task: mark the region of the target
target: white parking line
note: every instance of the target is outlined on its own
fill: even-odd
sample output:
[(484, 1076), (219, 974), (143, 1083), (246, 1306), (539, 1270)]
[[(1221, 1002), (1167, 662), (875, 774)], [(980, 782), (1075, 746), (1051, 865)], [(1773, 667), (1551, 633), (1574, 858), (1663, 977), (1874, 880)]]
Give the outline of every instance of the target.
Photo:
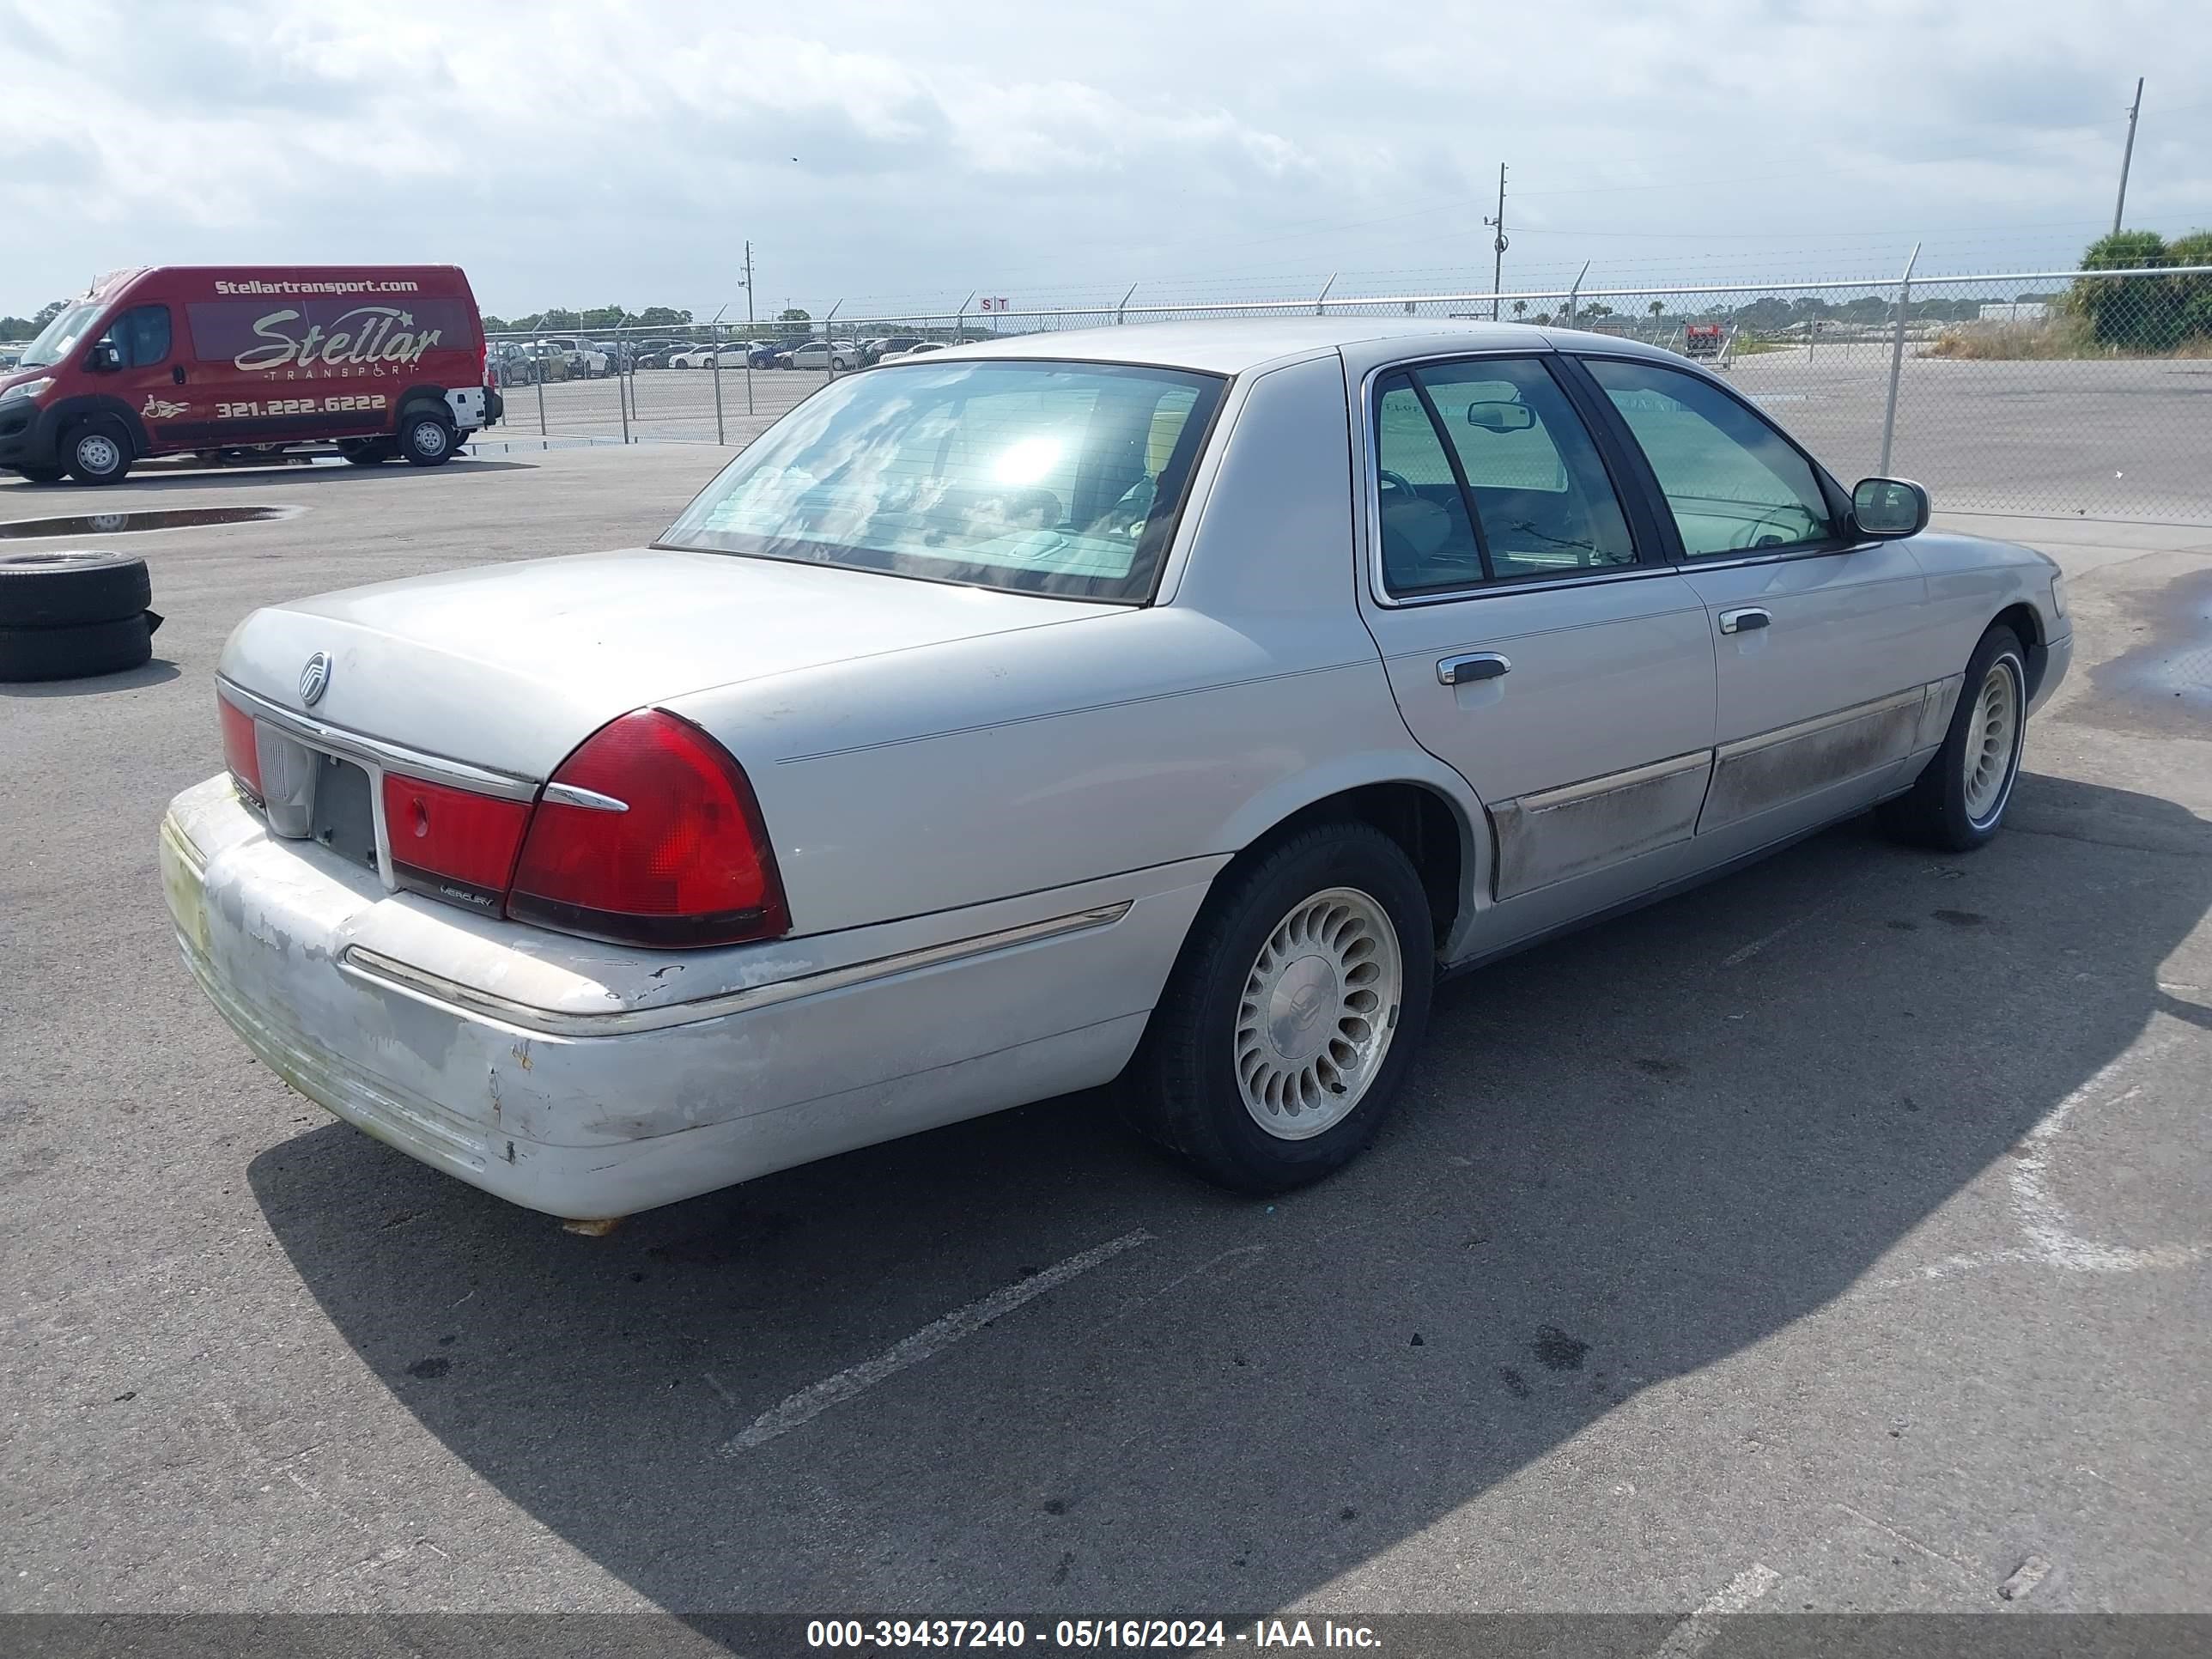
[(1742, 1613), (1780, 1582), (1780, 1574), (1763, 1564), (1754, 1563), (1684, 1620), (1653, 1652), (1650, 1659), (1688, 1659), (1709, 1648), (1720, 1634), (1719, 1620), (1725, 1615)]
[(2047, 1186), (2051, 1146), (2077, 1110), (2092, 1102), (2106, 1111), (2141, 1096), (2142, 1085), (2117, 1088), (2122, 1072), (2192, 1039), (2192, 1034), (2183, 1030), (2152, 1038), (2113, 1060), (2065, 1097), (2015, 1143), (2007, 1177), (2014, 1218), (2026, 1246), (1954, 1255), (1867, 1286), (1875, 1291), (1949, 1277), (2007, 1262), (2027, 1262), (2069, 1272), (2114, 1274), (2187, 1266), (2212, 1254), (2212, 1246), (2201, 1242), (2134, 1248), (2106, 1244), (2081, 1236)]
[(1120, 1254), (1152, 1240), (1154, 1236), (1141, 1228), (1082, 1252), (951, 1312), (908, 1336), (877, 1357), (831, 1376), (790, 1395), (720, 1447), (723, 1454), (733, 1455), (769, 1443), (902, 1370), (929, 1358), (996, 1319)]

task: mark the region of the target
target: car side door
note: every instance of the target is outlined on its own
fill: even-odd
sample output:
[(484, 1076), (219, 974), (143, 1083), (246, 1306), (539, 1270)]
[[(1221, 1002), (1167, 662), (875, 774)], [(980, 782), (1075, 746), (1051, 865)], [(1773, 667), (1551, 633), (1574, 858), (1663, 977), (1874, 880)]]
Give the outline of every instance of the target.
[(1705, 608), (1712, 632), (1717, 686), (1715, 771), (1698, 830), (1752, 848), (1866, 805), (1891, 787), (1929, 718), (1930, 628), (1924, 574), (1904, 543), (1856, 538), (1846, 501), (1803, 453), (1756, 409), (1705, 374), (1644, 358), (1577, 355), (1573, 364), (1599, 389), (1664, 511), (1661, 524), (1682, 574)]
[(1363, 398), (1368, 570), (1360, 599), (1402, 714), (1415, 739), (1466, 777), (1488, 812), (1494, 854), (1479, 953), (1628, 897), (1646, 884), (1642, 860), (1690, 840), (1707, 782), (1713, 737), (1714, 658), (1702, 603), (1662, 555), (1644, 509), (1622, 484), (1547, 352), (1386, 364), (1365, 379)]

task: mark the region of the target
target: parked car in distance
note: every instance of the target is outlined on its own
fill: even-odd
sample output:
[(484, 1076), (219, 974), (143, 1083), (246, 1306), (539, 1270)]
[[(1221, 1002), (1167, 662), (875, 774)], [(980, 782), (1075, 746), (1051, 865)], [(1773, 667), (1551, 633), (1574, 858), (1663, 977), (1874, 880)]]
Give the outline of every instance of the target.
[(2072, 630), (2057, 567), (2027, 548), (1929, 529), (1927, 493), (1908, 480), (1841, 484), (1719, 377), (1654, 345), (1547, 328), (1369, 318), (1217, 321), (1035, 335), (837, 379), (750, 444), (648, 549), (488, 565), (264, 607), (233, 631), (217, 668), (225, 772), (175, 798), (159, 835), (165, 888), (185, 963), (249, 1047), (293, 1085), (390, 1145), (494, 1194), (563, 1218), (600, 1220), (1001, 1107), (1113, 1083), (1146, 1133), (1213, 1180), (1243, 1191), (1281, 1191), (1340, 1167), (1376, 1133), (1421, 1043), (1437, 978), (1714, 875), (1869, 807), (1899, 836), (1961, 853), (1999, 832), (2028, 717), (2067, 672)]
[(569, 336), (546, 337), (542, 343), (559, 352), (566, 360), (569, 378), (586, 378), (604, 376), (610, 371), (611, 361), (605, 349), (580, 337)]
[(629, 343), (619, 339), (596, 343), (597, 349), (606, 357), (609, 374), (628, 374), (633, 371), (635, 353)]
[(878, 358), (878, 363), (893, 363), (905, 362), (941, 352), (948, 349), (946, 343), (923, 340), (896, 351), (887, 350)]
[(809, 341), (790, 349), (785, 356), (787, 359), (787, 366), (796, 369), (819, 369), (833, 368), (841, 373), (860, 367), (860, 354), (858, 346), (851, 341), (839, 341), (833, 343), (820, 341)]
[(747, 343), (746, 365), (756, 369), (773, 368), (779, 366), (779, 358), (784, 349), (778, 342), (766, 340), (756, 340)]
[(897, 335), (862, 342), (863, 366), (872, 366), (888, 356), (907, 353), (921, 343), (921, 337), (915, 335)]
[(667, 360), (671, 355), (684, 349), (684, 343), (664, 339), (638, 341), (632, 348), (632, 369), (660, 369), (669, 366)]
[(441, 465), (468, 434), (501, 417), (501, 394), (489, 385), (482, 320), (465, 274), (453, 266), (246, 267), (157, 267), (115, 273), (70, 303), (0, 376), (0, 465), (36, 482), (118, 483), (140, 459), (180, 454), (248, 459), (276, 455), (307, 444), (335, 444), (348, 459), (371, 465), (400, 457), (423, 466)]

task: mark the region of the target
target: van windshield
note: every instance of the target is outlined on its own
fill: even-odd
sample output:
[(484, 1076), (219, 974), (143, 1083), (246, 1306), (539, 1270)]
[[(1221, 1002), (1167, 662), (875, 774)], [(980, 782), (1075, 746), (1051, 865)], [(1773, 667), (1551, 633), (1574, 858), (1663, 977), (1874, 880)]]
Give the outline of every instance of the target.
[(1070, 362), (943, 360), (878, 368), (832, 382), (762, 437), (702, 493), (657, 544), (840, 566), (930, 580), (1126, 603), (1146, 602), (1175, 527), (1188, 478), (1224, 384), (1218, 377), (1171, 369)]
[(70, 307), (53, 319), (24, 352), (20, 365), (25, 368), (52, 365), (71, 354), (101, 317), (103, 307), (98, 303), (82, 303)]

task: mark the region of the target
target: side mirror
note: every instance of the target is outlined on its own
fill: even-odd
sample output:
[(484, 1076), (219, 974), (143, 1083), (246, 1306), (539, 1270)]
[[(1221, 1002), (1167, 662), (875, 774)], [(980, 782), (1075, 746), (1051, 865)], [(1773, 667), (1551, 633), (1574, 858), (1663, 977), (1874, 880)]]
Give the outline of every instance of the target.
[(94, 344), (88, 356), (87, 366), (91, 372), (114, 372), (123, 366), (119, 348), (111, 342), (102, 341)]
[(1478, 401), (1468, 404), (1467, 416), (1469, 424), (1496, 434), (1529, 429), (1534, 423), (1534, 411), (1523, 404), (1510, 401)]
[(1915, 482), (1873, 477), (1858, 482), (1852, 493), (1852, 519), (1860, 534), (1874, 538), (1897, 538), (1915, 535), (1926, 527), (1930, 514), (1929, 498), (1924, 488)]

